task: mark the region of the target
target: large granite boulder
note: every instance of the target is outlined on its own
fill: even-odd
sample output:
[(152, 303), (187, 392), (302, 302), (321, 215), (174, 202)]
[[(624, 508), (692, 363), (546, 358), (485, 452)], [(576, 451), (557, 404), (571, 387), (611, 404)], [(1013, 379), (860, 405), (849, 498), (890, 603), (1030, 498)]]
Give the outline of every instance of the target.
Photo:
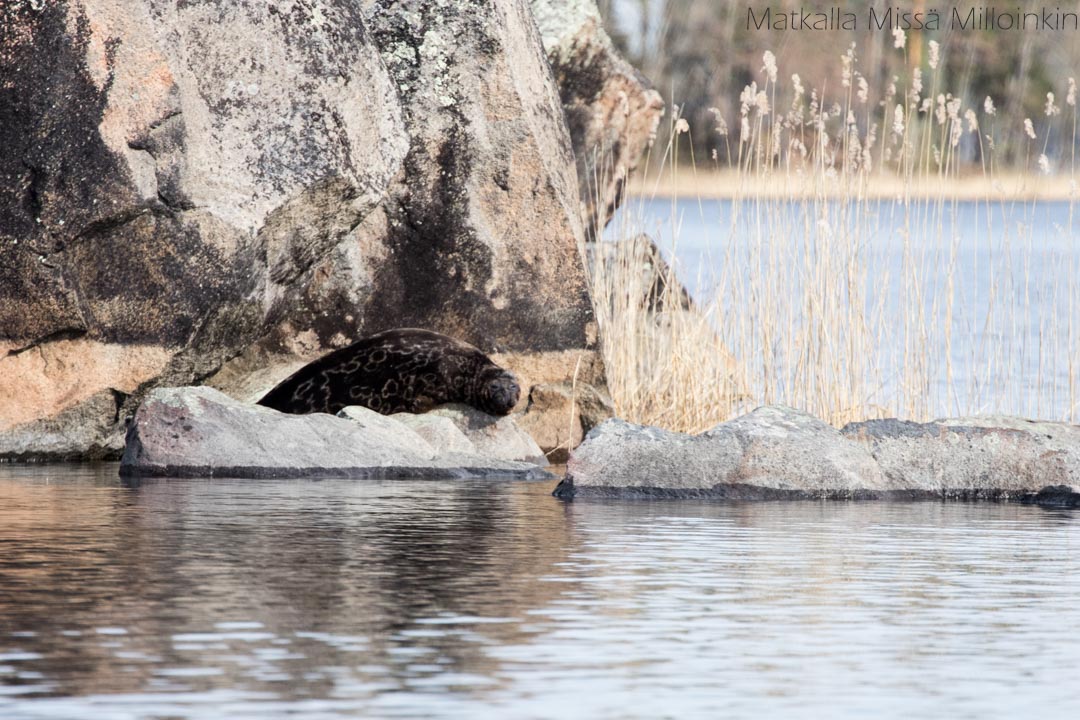
[(664, 107), (661, 97), (644, 77), (620, 56), (603, 27), (599, 12), (594, 0), (530, 0), (558, 86), (577, 162), (582, 213), (587, 239), (595, 240), (621, 202), (628, 174), (636, 168), (643, 153), (653, 142)]
[(350, 408), (343, 418), (327, 414), (291, 415), (235, 400), (209, 387), (153, 389), (139, 408), (129, 428), (120, 470), (124, 476), (280, 478), (326, 476), (361, 478), (450, 478), (501, 477), (521, 479), (543, 479), (551, 476), (534, 465), (463, 454), (438, 452), (403, 424), (363, 408)]
[[(145, 384), (183, 382), (204, 377), (257, 338), (281, 309), (280, 296), (312, 282), (311, 265), (348, 240), (346, 235), (380, 203), (409, 148), (395, 87), (367, 33), (359, 9), (350, 1), (165, 3), (148, 0), (69, 0), (5, 5), (0, 48), (0, 257), (0, 430), (60, 414), (108, 389), (131, 394)], [(355, 295), (364, 285), (351, 281), (343, 284)]]
[[(34, 456), (32, 423), (49, 419), (73, 452), (103, 446), (150, 388), (205, 382), (237, 397), (253, 397), (305, 362), (367, 334), (403, 324), (425, 327), (463, 338), (538, 382), (566, 381), (583, 354), (602, 385), (603, 373), (579, 246), (583, 237), (574, 160), (557, 90), (527, 0), (446, 3), (334, 0), (229, 0), (213, 3), (168, 3), (155, 0), (60, 0), (44, 3), (7, 3), (0, 35), (0, 369), (0, 433), (32, 439), (18, 452)], [(84, 417), (97, 416), (102, 392), (121, 398), (121, 407), (89, 437)]]
[(887, 489), (884, 477), (868, 451), (844, 438), (836, 429), (802, 412), (782, 406), (767, 406), (696, 436), (632, 424), (612, 419), (594, 429), (569, 458), (567, 477), (555, 492), (561, 497), (658, 495), (736, 499), (771, 498), (859, 498)]
[(419, 2), (415, 0), (363, 0), (365, 19), (402, 100), (409, 150), (404, 161), (404, 173), (377, 214), (379, 241), (373, 287), (365, 307), (366, 329), (379, 330), (396, 325), (429, 327), (473, 344), (531, 383), (571, 378), (576, 357), (583, 354), (599, 363), (593, 314), (580, 249), (583, 240), (574, 157), (556, 87), (527, 0), (470, 0), (462, 2)]

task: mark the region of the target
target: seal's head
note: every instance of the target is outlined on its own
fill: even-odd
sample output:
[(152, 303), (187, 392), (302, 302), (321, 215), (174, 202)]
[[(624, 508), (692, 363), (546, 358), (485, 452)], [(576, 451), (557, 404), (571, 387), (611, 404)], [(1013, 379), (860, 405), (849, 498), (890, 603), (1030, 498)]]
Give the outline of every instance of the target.
[(475, 406), (487, 413), (500, 416), (509, 414), (520, 398), (520, 387), (514, 375), (500, 368), (494, 367), (485, 372), (479, 387)]

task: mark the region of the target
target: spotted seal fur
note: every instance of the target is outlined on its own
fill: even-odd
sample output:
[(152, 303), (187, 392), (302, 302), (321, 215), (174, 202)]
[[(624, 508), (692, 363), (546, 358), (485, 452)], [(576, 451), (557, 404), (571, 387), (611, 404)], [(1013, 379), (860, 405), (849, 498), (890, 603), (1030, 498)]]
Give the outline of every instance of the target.
[(424, 412), (444, 403), (462, 402), (493, 415), (507, 415), (518, 401), (521, 390), (514, 376), (494, 363), (476, 347), (441, 334), (421, 329), (403, 328), (378, 333), (335, 351), (305, 366), (286, 379), (259, 400), (258, 404), (291, 414), (334, 413), (349, 405), (362, 405), (383, 414)]

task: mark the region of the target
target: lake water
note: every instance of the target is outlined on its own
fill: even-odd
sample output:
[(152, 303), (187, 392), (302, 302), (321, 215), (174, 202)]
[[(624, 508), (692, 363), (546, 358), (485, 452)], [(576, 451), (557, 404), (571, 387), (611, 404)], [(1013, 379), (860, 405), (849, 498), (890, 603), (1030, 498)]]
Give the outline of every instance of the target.
[(997, 504), (562, 502), (549, 496), (555, 482), (155, 481), (124, 488), (113, 465), (44, 467), (0, 465), (0, 719), (124, 720), (138, 718), (744, 718), (1080, 717), (1080, 515), (1075, 511)]
[[(607, 240), (644, 231), (656, 239), (699, 304), (717, 303), (716, 323), (725, 342), (756, 379), (775, 372), (777, 385), (805, 359), (803, 343), (832, 343), (822, 354), (824, 361), (862, 365), (864, 355), (873, 355), (874, 374), (866, 381), (873, 393), (864, 402), (903, 415), (902, 392), (923, 397), (927, 417), (1000, 412), (1054, 420), (1080, 421), (1080, 207), (1069, 202), (881, 200), (844, 204), (833, 201), (649, 199), (632, 199), (607, 228)], [(858, 322), (842, 310), (837, 323), (803, 334), (801, 328), (819, 328), (829, 308), (857, 306)], [(758, 326), (772, 326), (771, 343), (781, 350), (756, 346)], [(871, 347), (857, 339), (848, 345), (854, 327), (865, 324)], [(863, 300), (850, 298), (845, 276), (850, 271)], [(826, 281), (835, 282), (824, 291), (807, 290)], [(792, 334), (800, 339), (789, 345), (784, 342)]]

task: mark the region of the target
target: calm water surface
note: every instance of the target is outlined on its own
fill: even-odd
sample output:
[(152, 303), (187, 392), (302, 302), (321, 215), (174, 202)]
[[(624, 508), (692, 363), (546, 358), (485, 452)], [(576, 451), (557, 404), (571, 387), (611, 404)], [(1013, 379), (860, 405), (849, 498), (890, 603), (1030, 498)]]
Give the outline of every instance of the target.
[(123, 488), (115, 479), (116, 466), (32, 468), (0, 465), (0, 719), (365, 717), (457, 718), (916, 717), (1080, 717), (1080, 517), (1076, 512), (996, 504), (561, 502), (551, 497), (552, 482), (156, 481)]

